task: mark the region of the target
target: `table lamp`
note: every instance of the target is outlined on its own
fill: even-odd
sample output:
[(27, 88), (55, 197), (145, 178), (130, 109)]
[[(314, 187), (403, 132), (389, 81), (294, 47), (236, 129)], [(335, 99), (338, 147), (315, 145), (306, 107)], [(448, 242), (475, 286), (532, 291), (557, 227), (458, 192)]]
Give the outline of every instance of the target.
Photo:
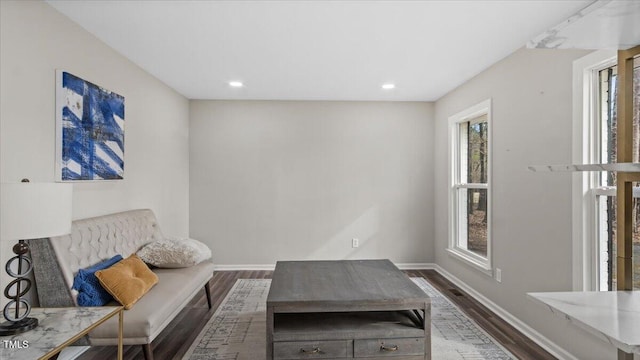
[(3, 313), (4, 317), (7, 321), (0, 324), (0, 336), (12, 335), (24, 332), (37, 327), (38, 319), (28, 317), (32, 307), (27, 300), (22, 297), (31, 289), (31, 280), (26, 277), (33, 269), (32, 261), (28, 255), (29, 249), (28, 245), (24, 240), (35, 239), (68, 234), (71, 228), (72, 206), (72, 184), (66, 183), (32, 183), (24, 178), (21, 183), (0, 183), (0, 241), (19, 241), (13, 247), (14, 256), (6, 262), (6, 271), (14, 280), (10, 281), (4, 290), (4, 295), (10, 300), (4, 308)]

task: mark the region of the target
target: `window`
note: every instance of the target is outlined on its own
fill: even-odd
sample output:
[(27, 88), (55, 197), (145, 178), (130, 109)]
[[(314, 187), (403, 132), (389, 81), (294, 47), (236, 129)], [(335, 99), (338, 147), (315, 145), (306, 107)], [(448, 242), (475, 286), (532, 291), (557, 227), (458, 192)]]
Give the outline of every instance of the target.
[[(616, 172), (603, 172), (598, 174), (593, 184), (591, 191), (595, 200), (595, 209), (596, 229), (595, 229), (597, 269), (596, 290), (611, 291), (616, 289)], [(594, 119), (599, 130), (594, 141), (598, 156), (595, 160), (602, 163), (612, 163), (616, 161), (617, 140), (616, 136), (617, 120), (617, 65), (605, 67), (597, 72), (598, 91), (596, 100), (599, 111)], [(634, 182), (633, 221), (634, 277), (634, 290), (640, 290), (640, 260), (638, 256), (640, 252), (640, 230), (638, 226), (640, 218), (640, 187)], [(638, 134), (640, 127), (639, 109), (638, 98), (640, 94), (638, 87), (640, 83), (640, 62), (636, 60), (634, 66), (634, 110), (633, 125), (634, 129), (633, 162), (640, 162), (640, 140)]]
[(490, 257), (491, 251), (490, 233), (491, 215), (491, 206), (490, 171), (491, 167), (490, 116), (491, 100), (487, 100), (449, 118), (450, 167), (449, 222), (449, 245), (448, 249), (451, 254), (472, 264), (489, 273), (491, 269)]
[[(582, 259), (577, 259), (582, 266), (574, 269), (574, 289), (607, 291), (616, 290), (616, 172), (611, 172), (582, 173), (579, 183), (574, 182), (574, 188), (580, 188), (579, 196), (574, 197), (574, 214), (581, 213), (573, 219), (580, 219), (582, 224), (581, 229), (574, 227), (574, 254), (582, 254)], [(617, 140), (616, 136), (617, 122), (617, 69), (615, 52), (599, 52), (585, 58), (587, 62), (577, 63), (581, 68), (582, 74), (574, 71), (574, 83), (576, 75), (582, 79), (582, 113), (577, 122), (581, 136), (580, 154), (576, 157), (574, 147), (574, 161), (588, 163), (616, 163)], [(640, 185), (633, 183), (633, 236), (634, 290), (640, 290)], [(640, 162), (640, 62), (636, 57), (633, 76), (633, 115), (633, 162)]]

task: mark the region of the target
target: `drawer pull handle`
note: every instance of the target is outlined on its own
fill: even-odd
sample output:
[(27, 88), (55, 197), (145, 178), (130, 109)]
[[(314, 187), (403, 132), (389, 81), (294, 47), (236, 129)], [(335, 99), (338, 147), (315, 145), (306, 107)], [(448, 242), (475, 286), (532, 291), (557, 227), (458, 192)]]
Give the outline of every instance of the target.
[(380, 350), (381, 351), (386, 351), (390, 352), (397, 351), (399, 349), (398, 345), (390, 346), (381, 345)]
[(320, 354), (321, 352), (320, 348), (318, 347), (314, 347), (313, 350), (306, 350), (303, 348), (300, 349), (301, 354), (302, 353), (309, 354)]

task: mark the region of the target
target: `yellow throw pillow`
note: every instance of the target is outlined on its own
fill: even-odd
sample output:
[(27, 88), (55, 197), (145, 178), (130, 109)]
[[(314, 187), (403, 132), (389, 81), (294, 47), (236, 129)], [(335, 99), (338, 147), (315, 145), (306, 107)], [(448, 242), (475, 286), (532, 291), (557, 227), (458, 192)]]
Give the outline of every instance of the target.
[(95, 274), (103, 287), (108, 292), (120, 303), (128, 310), (145, 294), (158, 282), (158, 278), (138, 256), (134, 254), (127, 258), (108, 268), (103, 270), (96, 271)]

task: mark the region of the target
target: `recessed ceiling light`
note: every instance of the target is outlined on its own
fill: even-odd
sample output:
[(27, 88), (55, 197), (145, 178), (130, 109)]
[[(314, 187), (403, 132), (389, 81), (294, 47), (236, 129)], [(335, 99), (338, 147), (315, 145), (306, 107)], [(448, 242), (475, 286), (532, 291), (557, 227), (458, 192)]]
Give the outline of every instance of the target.
[(391, 83), (386, 83), (382, 85), (382, 89), (388, 90), (393, 89), (395, 88), (395, 84)]
[(230, 81), (229, 84), (229, 86), (239, 88), (239, 87), (243, 87), (243, 83), (239, 81)]

